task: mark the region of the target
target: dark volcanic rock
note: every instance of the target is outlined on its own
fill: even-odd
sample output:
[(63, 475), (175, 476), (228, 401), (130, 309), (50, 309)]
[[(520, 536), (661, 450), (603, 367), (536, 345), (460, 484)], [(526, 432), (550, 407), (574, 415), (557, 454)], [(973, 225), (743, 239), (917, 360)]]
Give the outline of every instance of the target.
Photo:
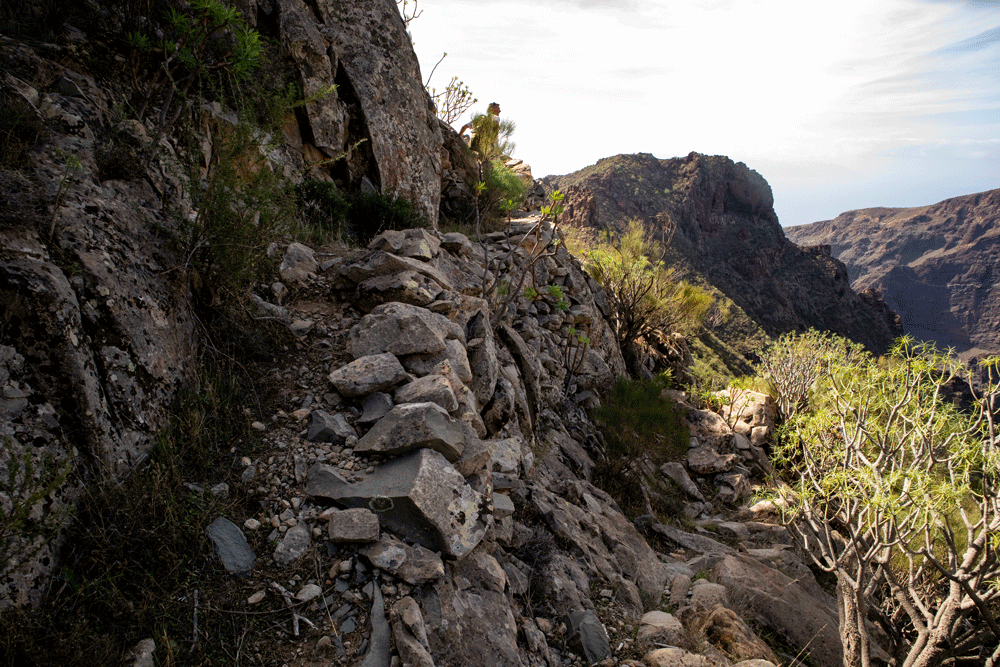
[(670, 259), (690, 275), (698, 274), (729, 298), (770, 335), (812, 327), (833, 331), (859, 342), (876, 351), (883, 351), (902, 332), (893, 316), (875, 294), (860, 296), (851, 289), (845, 265), (820, 250), (800, 248), (786, 239), (773, 208), (771, 188), (760, 174), (723, 156), (708, 156), (692, 153), (684, 158), (658, 159), (649, 154), (623, 155), (602, 159), (598, 163), (570, 175), (546, 178), (549, 184), (567, 191), (566, 205), (574, 222), (596, 227), (622, 229), (631, 218), (642, 220), (658, 237), (669, 238)]
[(802, 245), (825, 245), (834, 257), (845, 263), (854, 289), (880, 291), (889, 307), (899, 313), (905, 330), (920, 339), (935, 341), (940, 346), (971, 354), (1000, 351), (1000, 216), (1000, 189), (949, 199), (930, 206), (903, 209), (873, 208), (845, 212), (835, 219), (785, 229), (789, 238)]

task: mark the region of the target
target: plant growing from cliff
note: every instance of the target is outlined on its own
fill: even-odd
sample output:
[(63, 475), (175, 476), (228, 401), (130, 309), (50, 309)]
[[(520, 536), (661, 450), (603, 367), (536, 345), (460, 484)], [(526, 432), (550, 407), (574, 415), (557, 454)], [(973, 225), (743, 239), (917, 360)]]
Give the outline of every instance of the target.
[(151, 148), (155, 148), (162, 136), (177, 120), (184, 108), (186, 99), (193, 86), (209, 73), (224, 73), (239, 81), (246, 80), (258, 65), (263, 49), (259, 33), (249, 27), (237, 10), (217, 0), (192, 0), (185, 11), (171, 7), (161, 38), (134, 31), (128, 35), (129, 42), (137, 51), (158, 57), (159, 62), (155, 75), (145, 88), (145, 93), (138, 111), (138, 117), (142, 120), (159, 100), (159, 109), (154, 122), (154, 135)]
[(478, 102), (466, 84), (455, 75), (441, 92), (432, 87), (428, 91), (435, 105), (438, 117), (448, 124), (452, 124), (464, 115), (472, 106)]
[[(495, 330), (504, 320), (512, 304), (524, 294), (526, 280), (534, 281), (534, 267), (540, 261), (556, 253), (560, 247), (559, 216), (563, 211), (562, 201), (564, 196), (560, 191), (550, 193), (550, 204), (542, 208), (542, 217), (526, 233), (513, 235), (517, 242), (511, 245), (511, 236), (507, 237), (508, 248), (500, 257), (492, 258), (480, 234), (480, 243), (484, 260), (482, 291), (483, 297), (492, 304), (491, 323)], [(536, 294), (541, 294), (533, 284)]]
[(566, 370), (563, 388), (564, 393), (568, 392), (572, 384), (573, 379), (582, 367), (586, 354), (591, 344), (591, 340), (584, 331), (578, 331), (574, 326), (568, 326), (566, 334), (566, 340), (563, 349), (563, 365)]
[(959, 361), (906, 337), (898, 342), (887, 360), (879, 361), (864, 353), (828, 352), (819, 361), (827, 391), (824, 405), (813, 411), (800, 411), (790, 419), (777, 455), (791, 468), (791, 491), (781, 494), (787, 523), (818, 567), (835, 574), (845, 665), (859, 667), (873, 663), (867, 619), (875, 617), (886, 631), (894, 664), (906, 667), (931, 667), (948, 664), (1000, 665), (1000, 560), (997, 556), (1000, 543), (1000, 430), (996, 421), (1000, 406), (1000, 357), (983, 361), (985, 377), (981, 391), (969, 383), (972, 400), (968, 409), (959, 409), (945, 398), (945, 387), (969, 377)]
[(612, 310), (610, 323), (623, 350), (632, 347), (639, 338), (656, 331), (668, 333), (676, 329), (691, 332), (697, 331), (712, 303), (712, 297), (705, 291), (685, 281), (678, 280), (674, 271), (665, 267), (663, 261), (665, 250), (654, 242), (640, 221), (632, 220), (623, 234), (617, 236), (608, 234), (589, 251), (585, 268), (607, 291)]

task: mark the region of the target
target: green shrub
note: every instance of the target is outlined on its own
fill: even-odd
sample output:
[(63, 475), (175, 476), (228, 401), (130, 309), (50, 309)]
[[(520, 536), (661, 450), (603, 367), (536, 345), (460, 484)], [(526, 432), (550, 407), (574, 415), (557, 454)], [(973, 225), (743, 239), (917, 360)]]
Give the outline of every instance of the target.
[(346, 193), (329, 181), (306, 180), (297, 189), (299, 208), (303, 224), (299, 231), (306, 240), (320, 242), (336, 239), (350, 244), (365, 245), (381, 232), (388, 230), (401, 230), (427, 226), (427, 219), (420, 209), (406, 198), (386, 195), (377, 192), (367, 193)]
[(518, 176), (501, 161), (497, 160), (492, 163), (486, 171), (485, 178), (485, 188), (483, 196), (488, 215), (499, 211), (507, 214), (521, 205), (527, 191), (527, 186)]

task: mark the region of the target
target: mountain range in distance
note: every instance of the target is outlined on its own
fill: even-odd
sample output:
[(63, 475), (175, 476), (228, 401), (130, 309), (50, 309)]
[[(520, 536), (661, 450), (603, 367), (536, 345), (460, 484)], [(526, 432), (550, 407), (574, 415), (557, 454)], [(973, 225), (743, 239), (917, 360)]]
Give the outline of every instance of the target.
[(873, 289), (880, 292), (886, 304), (900, 316), (904, 330), (919, 340), (935, 342), (939, 348), (953, 348), (963, 359), (1000, 353), (1000, 194), (1000, 189), (947, 199), (932, 205), (907, 208), (868, 208), (845, 212), (833, 219), (784, 229), (785, 235), (795, 243), (804, 246), (828, 246), (831, 254), (846, 265), (852, 287), (857, 290)]

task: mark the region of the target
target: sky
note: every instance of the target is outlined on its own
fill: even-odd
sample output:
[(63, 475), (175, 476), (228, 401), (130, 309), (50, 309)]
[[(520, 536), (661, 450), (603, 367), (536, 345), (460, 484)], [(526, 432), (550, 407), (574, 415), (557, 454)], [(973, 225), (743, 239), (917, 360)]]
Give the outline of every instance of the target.
[(409, 24), (425, 81), (445, 51), (428, 85), (441, 91), (455, 75), (478, 97), (477, 111), (495, 100), (515, 124), (515, 156), (530, 164), (535, 177), (571, 173), (610, 155), (644, 152), (666, 159), (694, 152), (727, 156), (763, 174), (772, 188), (779, 220), (786, 226), (830, 219), (847, 210), (877, 206), (900, 207), (927, 205), (951, 197), (1000, 188), (1000, 1), (944, 0), (604, 0), (418, 0), (420, 15)]

